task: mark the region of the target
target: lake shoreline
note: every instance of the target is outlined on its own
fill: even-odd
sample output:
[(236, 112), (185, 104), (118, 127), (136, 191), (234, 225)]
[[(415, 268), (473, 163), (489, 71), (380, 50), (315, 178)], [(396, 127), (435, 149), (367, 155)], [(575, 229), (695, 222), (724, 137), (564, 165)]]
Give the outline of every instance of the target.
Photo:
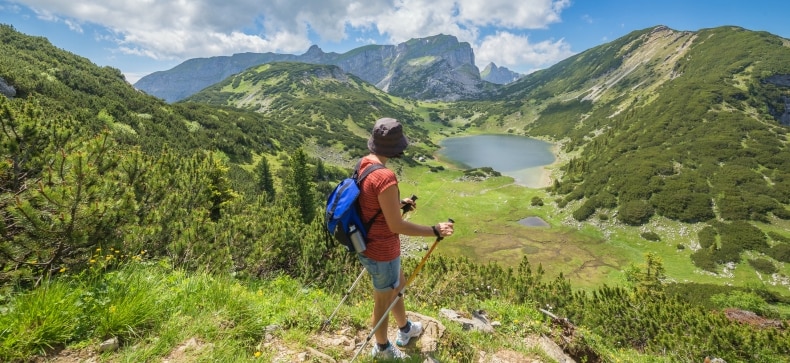
[[(515, 135), (484, 134), (460, 137), (468, 140), (459, 149), (459, 142), (448, 144), (451, 138), (440, 141), (442, 148), (433, 155), (436, 159), (460, 168), (469, 167), (480, 167), (484, 165), (514, 179), (514, 184), (528, 188), (537, 189), (547, 188), (553, 186), (553, 178), (560, 159), (561, 143), (556, 143), (551, 140), (527, 136)], [(513, 158), (508, 156), (523, 154), (524, 158)], [(519, 140), (533, 140), (524, 142)], [(452, 159), (447, 155), (453, 155)]]
[(541, 166), (541, 171), (540, 184), (535, 188), (539, 188), (539, 189), (551, 187), (553, 184), (553, 179), (554, 173), (562, 162), (563, 164), (568, 157), (562, 152), (563, 142), (552, 142), (551, 152), (555, 157), (555, 161), (548, 165)]

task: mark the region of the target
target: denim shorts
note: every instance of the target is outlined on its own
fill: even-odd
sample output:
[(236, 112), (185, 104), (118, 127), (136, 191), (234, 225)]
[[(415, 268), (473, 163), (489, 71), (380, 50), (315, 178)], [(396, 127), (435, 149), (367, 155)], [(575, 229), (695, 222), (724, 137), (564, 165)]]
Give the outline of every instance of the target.
[(400, 268), (400, 257), (384, 262), (375, 261), (358, 252), (357, 256), (362, 264), (371, 276), (374, 288), (376, 291), (383, 292), (389, 291), (399, 286)]

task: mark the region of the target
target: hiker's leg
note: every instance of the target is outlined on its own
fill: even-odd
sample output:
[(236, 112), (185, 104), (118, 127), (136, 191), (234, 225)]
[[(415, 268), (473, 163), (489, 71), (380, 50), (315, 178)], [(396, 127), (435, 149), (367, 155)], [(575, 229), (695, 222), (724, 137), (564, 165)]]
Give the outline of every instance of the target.
[(375, 337), (378, 344), (384, 344), (388, 342), (387, 331), (389, 318), (381, 319), (397, 293), (397, 290), (391, 290), (389, 291), (374, 291), (374, 303), (373, 320), (371, 326), (374, 327), (381, 320), (383, 321), (375, 333)]
[(375, 333), (377, 343), (384, 344), (388, 341), (387, 335), (388, 321), (388, 317), (382, 320), (393, 300), (397, 295), (398, 290), (395, 288), (403, 281), (401, 276), (399, 281), (400, 265), (400, 258), (391, 261), (381, 262), (372, 260), (359, 253), (358, 255), (359, 259), (368, 271), (370, 273), (374, 287), (374, 303), (372, 328), (380, 321), (383, 321)]
[[(392, 312), (398, 327), (402, 327), (407, 324), (407, 320), (405, 310), (404, 297), (402, 296), (396, 303), (393, 307)], [(396, 287), (392, 296), (393, 300), (397, 296), (397, 292), (400, 291), (405, 281), (403, 270), (401, 268), (399, 279), (399, 286)]]

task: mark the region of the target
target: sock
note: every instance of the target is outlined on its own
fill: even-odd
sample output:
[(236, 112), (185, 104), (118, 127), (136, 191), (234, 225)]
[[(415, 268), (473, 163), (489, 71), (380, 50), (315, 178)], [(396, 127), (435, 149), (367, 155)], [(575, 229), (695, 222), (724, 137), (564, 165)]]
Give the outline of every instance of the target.
[(408, 320), (405, 326), (399, 328), (399, 330), (403, 333), (408, 333), (410, 330), (411, 326), (411, 322), (409, 321)]
[(384, 344), (381, 344), (377, 343), (379, 352), (380, 351), (383, 351), (387, 349), (388, 348), (390, 344), (388, 340), (388, 342)]

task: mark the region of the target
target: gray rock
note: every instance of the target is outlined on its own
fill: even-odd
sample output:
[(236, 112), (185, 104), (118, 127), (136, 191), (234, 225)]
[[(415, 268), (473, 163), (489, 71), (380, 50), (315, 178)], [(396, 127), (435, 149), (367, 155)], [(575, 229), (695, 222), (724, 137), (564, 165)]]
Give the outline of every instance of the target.
[(119, 341), (117, 337), (113, 337), (101, 343), (99, 347), (99, 352), (103, 353), (108, 352), (113, 352), (119, 349)]
[(0, 94), (1, 94), (10, 99), (14, 98), (16, 95), (16, 91), (14, 87), (10, 85), (1, 77), (0, 78)]

